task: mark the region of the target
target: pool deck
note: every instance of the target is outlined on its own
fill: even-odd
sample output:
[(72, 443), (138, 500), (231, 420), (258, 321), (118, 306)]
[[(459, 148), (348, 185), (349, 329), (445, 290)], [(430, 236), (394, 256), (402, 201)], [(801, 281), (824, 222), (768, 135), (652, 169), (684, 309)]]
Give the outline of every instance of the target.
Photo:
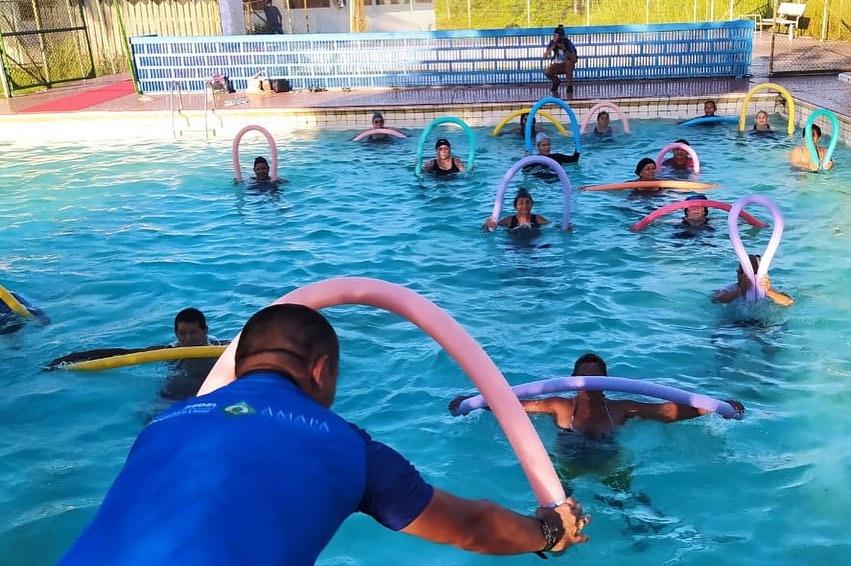
[[(242, 93), (216, 95), (216, 108), (221, 115), (232, 111), (255, 111), (244, 114), (258, 115), (300, 112), (332, 112), (339, 109), (370, 114), (373, 109), (405, 108), (409, 111), (452, 107), (458, 105), (477, 105), (482, 108), (491, 109), (503, 106), (530, 104), (550, 94), (549, 84), (543, 81), (539, 84), (448, 87), (314, 91), (299, 91), (287, 93), (250, 94)], [(653, 99), (670, 105), (672, 100), (679, 100), (705, 98), (737, 99), (757, 83), (770, 82), (767, 73), (770, 42), (767, 35), (755, 37), (751, 77), (742, 79), (724, 78), (632, 81), (579, 82), (575, 86), (575, 92), (567, 96), (562, 86), (562, 97), (582, 109), (598, 100)], [(121, 113), (126, 117), (157, 116), (159, 120), (171, 116), (169, 95), (126, 95), (76, 111), (55, 113), (25, 112), (27, 108), (128, 79), (127, 73), (76, 83), (72, 85), (8, 99), (0, 99), (0, 121), (8, 123), (26, 120), (43, 123), (56, 119), (69, 119), (79, 111), (81, 119), (107, 113)], [(816, 108), (826, 108), (845, 118), (844, 122), (851, 124), (851, 83), (839, 81), (836, 73), (820, 75), (776, 77), (770, 80), (788, 89), (796, 99)], [(798, 38), (793, 41), (781, 40), (784, 51), (800, 50), (801, 57), (812, 53), (814, 40)], [(182, 105), (188, 111), (201, 111), (205, 105), (202, 94), (183, 94)], [(851, 44), (842, 43), (838, 49), (832, 42), (831, 52), (847, 50), (851, 62)], [(736, 110), (732, 104), (722, 109), (719, 104), (719, 114)]]

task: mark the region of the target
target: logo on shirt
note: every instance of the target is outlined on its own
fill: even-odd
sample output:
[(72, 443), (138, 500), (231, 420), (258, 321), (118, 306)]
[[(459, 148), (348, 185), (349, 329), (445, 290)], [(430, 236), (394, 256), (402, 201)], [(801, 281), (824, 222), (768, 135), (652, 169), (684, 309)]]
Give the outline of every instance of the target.
[(235, 416), (250, 415), (255, 413), (255, 410), (246, 402), (243, 401), (226, 407), (222, 410), (227, 414)]

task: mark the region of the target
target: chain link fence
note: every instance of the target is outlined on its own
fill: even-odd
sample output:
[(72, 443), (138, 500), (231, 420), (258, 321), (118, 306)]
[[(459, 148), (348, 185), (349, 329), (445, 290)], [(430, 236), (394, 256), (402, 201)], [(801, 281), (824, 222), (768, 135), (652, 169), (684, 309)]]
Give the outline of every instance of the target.
[(6, 92), (40, 86), (47, 86), (94, 76), (94, 70), (89, 42), (80, 4), (73, 0), (0, 0), (0, 45), (4, 71), (4, 88)]
[(442, 0), (435, 0), (434, 7), (438, 29), (495, 29), (511, 27), (541, 27), (554, 26), (560, 23), (567, 25), (611, 25), (711, 21), (738, 19), (761, 10), (767, 0), (695, 0), (691, 1), (673, 0)]

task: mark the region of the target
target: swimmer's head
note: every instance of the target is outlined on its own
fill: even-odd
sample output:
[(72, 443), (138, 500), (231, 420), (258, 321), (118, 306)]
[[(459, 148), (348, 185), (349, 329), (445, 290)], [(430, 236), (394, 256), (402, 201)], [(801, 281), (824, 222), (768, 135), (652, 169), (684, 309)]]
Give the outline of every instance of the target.
[(603, 127), (607, 127), (610, 121), (610, 114), (606, 111), (600, 111), (597, 116), (596, 120), (598, 125)]
[(689, 142), (685, 139), (682, 138), (678, 139), (673, 143), (675, 143), (682, 144), (688, 146), (690, 146)]
[(579, 357), (575, 362), (572, 374), (574, 376), (607, 376), (607, 367), (606, 363), (601, 357), (594, 353), (588, 352)]
[(338, 374), (339, 344), (336, 333), (328, 321), (318, 312), (306, 306), (293, 304), (281, 304), (267, 307), (254, 314), (245, 325), (239, 338), (235, 355), (235, 372), (238, 379), (252, 371), (265, 370), (277, 371), (292, 377), (303, 392), (325, 407), (329, 407), (333, 402)]
[(451, 145), (448, 139), (444, 138), (440, 138), (436, 140), (435, 145), (435, 149), (437, 150), (440, 148), (445, 146), (446, 148), (451, 149)]
[(715, 100), (707, 100), (704, 104), (704, 110), (705, 116), (714, 116), (717, 110), (717, 106)]
[[(747, 289), (751, 288), (750, 281), (742, 268), (740, 263), (737, 268), (737, 282), (740, 288)], [(754, 275), (757, 273), (761, 262), (761, 255), (749, 254), (748, 256)]]
[(544, 155), (548, 155), (550, 152), (551, 142), (549, 137), (543, 132), (541, 132), (536, 135), (535, 141), (540, 154)]
[[(812, 138), (814, 142), (817, 142), (820, 138), (822, 134), (821, 128), (818, 125), (814, 124), (812, 126)], [(806, 138), (806, 127), (802, 133), (802, 137)]]
[(649, 169), (651, 165), (653, 172), (653, 177), (655, 177), (655, 171), (656, 167), (654, 159), (649, 158), (642, 158), (636, 166), (635, 170), (635, 174), (640, 177), (650, 175)]
[[(673, 154), (674, 162), (680, 167), (684, 167), (688, 165), (689, 156), (687, 151), (681, 148), (673, 148)], [(682, 138), (675, 141), (674, 143), (681, 144), (686, 146), (690, 145), (688, 141)]]
[(384, 125), (384, 118), (381, 112), (375, 112), (372, 117), (372, 123), (373, 127), (378, 128), (382, 128)]
[(178, 346), (204, 346), (208, 344), (208, 328), (204, 314), (196, 308), (187, 308), (180, 311), (176, 316), (174, 320), (174, 331), (178, 341)]
[(253, 171), (257, 180), (269, 180), (269, 174), (270, 168), (268, 163), (266, 159), (261, 156), (257, 156), (254, 161)]
[(534, 203), (531, 194), (524, 188), (519, 188), (514, 198), (513, 203), (514, 208), (517, 209), (518, 205), (522, 205), (527, 204), (530, 211)]
[[(709, 210), (708, 207), (692, 206), (684, 209), (684, 218), (694, 220), (705, 219), (708, 215)], [(709, 199), (704, 195), (692, 195), (686, 198), (687, 201), (705, 201)]]

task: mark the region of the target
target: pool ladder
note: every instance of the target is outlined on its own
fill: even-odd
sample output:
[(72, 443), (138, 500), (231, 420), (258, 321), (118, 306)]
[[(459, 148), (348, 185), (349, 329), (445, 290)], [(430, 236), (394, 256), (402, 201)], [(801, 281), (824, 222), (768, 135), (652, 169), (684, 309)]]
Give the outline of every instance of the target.
[(217, 132), (215, 123), (217, 120), (219, 129), (223, 127), (223, 119), (216, 113), (217, 107), (212, 82), (208, 80), (204, 84), (203, 129), (192, 129), (189, 115), (184, 110), (182, 85), (177, 81), (172, 81), (169, 93), (169, 100), (172, 134), (175, 139), (184, 138), (186, 134), (203, 133), (205, 140), (209, 141), (211, 134), (214, 138)]

